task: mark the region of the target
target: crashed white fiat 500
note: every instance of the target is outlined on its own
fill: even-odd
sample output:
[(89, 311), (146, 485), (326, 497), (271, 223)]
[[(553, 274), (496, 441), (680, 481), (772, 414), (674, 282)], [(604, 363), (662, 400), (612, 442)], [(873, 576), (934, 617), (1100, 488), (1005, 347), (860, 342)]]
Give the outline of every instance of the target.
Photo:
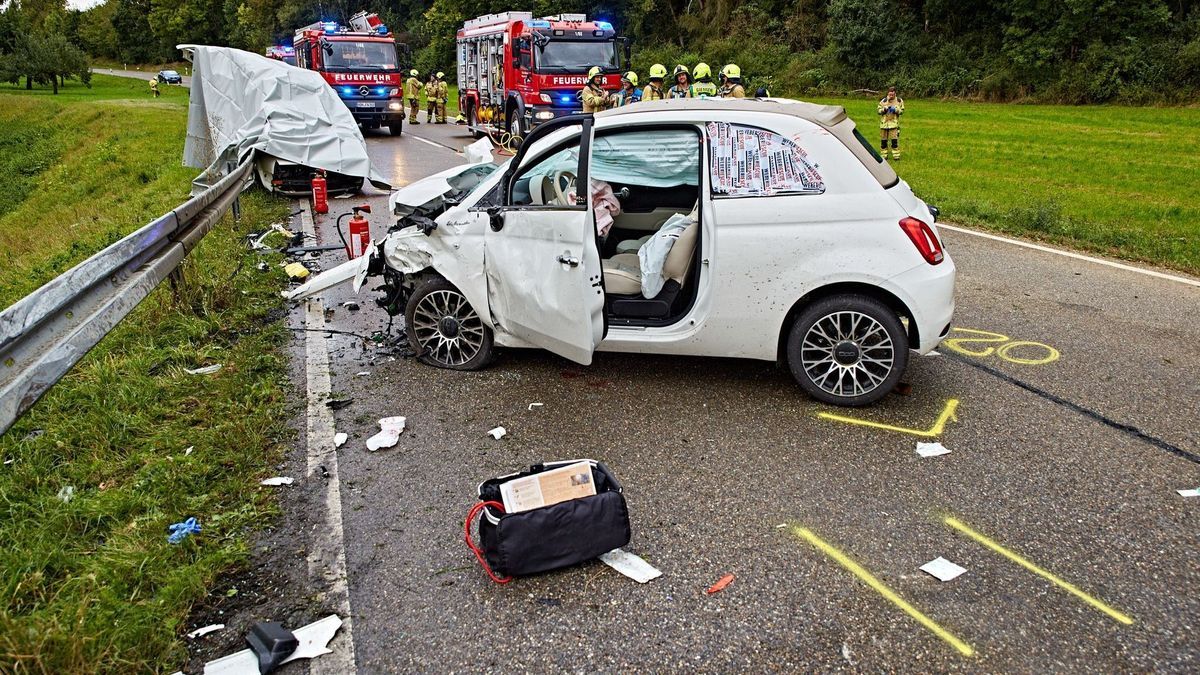
[(341, 280), (373, 274), (385, 275), (383, 306), (394, 314), (404, 313), (409, 341), (425, 363), (451, 369), (478, 369), (489, 363), (497, 347), (541, 347), (582, 364), (590, 364), (595, 350), (776, 360), (786, 363), (802, 388), (818, 400), (841, 405), (868, 405), (892, 391), (906, 367), (910, 350), (927, 353), (947, 334), (954, 308), (955, 269), (933, 226), (935, 213), (881, 160), (841, 108), (781, 100), (740, 101), (690, 100), (646, 103), (600, 113), (556, 119), (533, 131), (513, 159), (499, 166), (488, 162), (464, 165), (421, 180), (392, 195), (397, 224), (369, 260), (355, 260), (318, 277), (290, 295), (303, 298)]

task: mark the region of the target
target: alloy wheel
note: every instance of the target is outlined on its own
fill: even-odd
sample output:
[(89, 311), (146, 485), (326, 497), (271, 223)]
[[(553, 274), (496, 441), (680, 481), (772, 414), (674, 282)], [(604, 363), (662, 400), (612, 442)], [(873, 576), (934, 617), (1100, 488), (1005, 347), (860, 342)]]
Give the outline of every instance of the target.
[(437, 290), (429, 293), (420, 299), (413, 313), (412, 327), (416, 340), (427, 357), (445, 366), (463, 366), (478, 355), (484, 344), (485, 329), (481, 319), (461, 293), (449, 290)]
[(845, 397), (860, 396), (876, 390), (890, 375), (895, 364), (895, 346), (885, 327), (869, 315), (855, 311), (838, 311), (827, 314), (816, 321), (805, 334), (801, 346), (801, 365), (808, 378), (820, 389), (832, 395)]

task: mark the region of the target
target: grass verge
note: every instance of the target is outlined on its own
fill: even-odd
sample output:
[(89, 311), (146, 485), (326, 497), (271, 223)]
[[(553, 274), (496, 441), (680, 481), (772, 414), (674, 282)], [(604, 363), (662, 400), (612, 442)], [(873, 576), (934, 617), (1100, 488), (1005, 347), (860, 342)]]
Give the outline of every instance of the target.
[[(1200, 274), (1200, 204), (1193, 198), (1198, 184), (1191, 135), (1200, 122), (1200, 108), (1144, 108), (1113, 106), (1065, 106), (969, 103), (954, 101), (908, 100), (901, 139), (902, 159), (890, 162), (923, 199), (940, 207), (945, 221), (974, 225), (1129, 259), (1154, 263)], [(876, 100), (818, 99), (844, 106), (866, 137), (878, 144)]]
[[(169, 672), (188, 659), (180, 628), (190, 609), (218, 575), (248, 558), (248, 533), (276, 511), (274, 496), (257, 483), (281, 457), (286, 425), (285, 327), (277, 321), (282, 272), (258, 272), (257, 258), (240, 243), (244, 233), (286, 215), (286, 203), (259, 193), (244, 195), (242, 223), (225, 218), (183, 263), (184, 281), (174, 293), (169, 284), (161, 286), (0, 439), (0, 672)], [(6, 265), (0, 305), (5, 305), (101, 247), (182, 201), (195, 170), (178, 168), (186, 111), (178, 102), (146, 102), (139, 87), (132, 98), (119, 98), (124, 80), (103, 77), (97, 98), (52, 101), (0, 88), (0, 125), (19, 124), (42, 150), (28, 154), (0, 145), (0, 166), (24, 167), (23, 192), (0, 216), (0, 245)], [(167, 526), (191, 516), (198, 518), (204, 530), (176, 545), (167, 544)], [(215, 375), (188, 375), (182, 369), (223, 363)], [(54, 220), (29, 220), (52, 212)], [(28, 227), (42, 236), (30, 239)]]

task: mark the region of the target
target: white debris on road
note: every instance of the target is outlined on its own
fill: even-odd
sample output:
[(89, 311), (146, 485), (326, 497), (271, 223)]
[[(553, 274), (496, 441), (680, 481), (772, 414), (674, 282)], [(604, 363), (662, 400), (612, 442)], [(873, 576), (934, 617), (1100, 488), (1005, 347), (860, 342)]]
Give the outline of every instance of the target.
[(505, 436), (507, 433), (506, 429), (502, 425), (488, 431), (488, 435), (491, 435), (494, 439), (498, 440)]
[(293, 484), (294, 480), (292, 477), (272, 477), (261, 481), (261, 485), (268, 486), (276, 486), (289, 485)]
[(528, 407), (528, 410), (532, 411), (535, 407), (542, 407), (544, 404), (540, 402), (533, 402), (535, 403), (530, 403)]
[[(331, 615), (323, 619), (292, 631), (300, 644), (280, 665), (303, 658), (309, 659), (331, 653), (327, 646), (343, 623), (337, 615)], [(206, 663), (204, 667), (204, 675), (259, 675), (259, 666), (257, 656), (249, 648)]]
[(654, 567), (638, 556), (618, 548), (599, 556), (600, 560), (615, 570), (639, 583), (647, 583), (651, 580), (662, 576), (662, 572)]
[(193, 639), (201, 637), (208, 634), (225, 628), (225, 624), (212, 624), (197, 629), (186, 634), (188, 638)]
[(921, 566), (919, 569), (944, 582), (949, 581), (961, 575), (968, 570), (941, 557), (939, 557)]
[(402, 416), (383, 418), (379, 420), (381, 431), (368, 439), (366, 443), (368, 450), (373, 452), (382, 448), (389, 448), (395, 445), (398, 441), (399, 437), (405, 428), (406, 418)]
[(1200, 488), (1196, 488), (1192, 489), (1181, 489), (1177, 490), (1178, 494), (1183, 497), (1195, 497), (1200, 496)]
[(348, 435), (343, 432), (337, 432), (334, 436), (335, 447), (341, 447), (348, 439)]
[(917, 454), (924, 458), (940, 456), (952, 452), (939, 442), (929, 443), (918, 442), (916, 449)]

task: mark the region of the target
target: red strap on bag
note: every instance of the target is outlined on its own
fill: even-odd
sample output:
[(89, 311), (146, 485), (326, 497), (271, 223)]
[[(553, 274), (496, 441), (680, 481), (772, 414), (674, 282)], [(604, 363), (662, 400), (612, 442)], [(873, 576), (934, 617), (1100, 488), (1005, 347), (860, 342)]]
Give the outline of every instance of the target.
[(490, 506), (495, 508), (502, 513), (504, 512), (503, 504), (495, 501), (486, 501), (474, 505), (470, 511), (466, 519), (464, 529), (464, 539), (467, 545), (475, 555), (482, 567), (493, 582), (500, 584), (505, 584), (511, 582), (513, 578), (512, 576), (501, 578), (495, 575), (487, 563), (481, 551), (473, 542), (471, 536), (471, 526), (478, 514), (484, 509)]

